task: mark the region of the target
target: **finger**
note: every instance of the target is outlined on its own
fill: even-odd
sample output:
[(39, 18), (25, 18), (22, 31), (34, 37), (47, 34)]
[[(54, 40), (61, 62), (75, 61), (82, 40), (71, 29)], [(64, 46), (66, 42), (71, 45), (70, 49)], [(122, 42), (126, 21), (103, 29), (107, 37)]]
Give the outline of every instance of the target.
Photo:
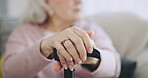
[(83, 41), (86, 49), (88, 53), (91, 53), (93, 48), (93, 46), (91, 44), (90, 38), (88, 34), (83, 30), (77, 27), (74, 28), (74, 33), (75, 33), (82, 38)]
[[(92, 38), (94, 34), (94, 32), (87, 31), (87, 35), (88, 34), (90, 38)], [(91, 39), (91, 45), (94, 47), (92, 48), (96, 48), (94, 41)]]
[(70, 70), (73, 71), (74, 69), (74, 65), (73, 61), (67, 61), (67, 64)]
[(76, 48), (77, 51), (81, 60), (85, 61), (87, 56), (87, 54), (85, 53), (87, 53), (82, 39), (76, 34), (73, 32), (69, 30), (68, 29), (68, 33), (65, 33), (67, 36), (72, 42)]
[(57, 41), (53, 42), (53, 44), (54, 46), (52, 47), (54, 47), (58, 50), (56, 51), (59, 52), (66, 60), (70, 61), (74, 60), (73, 59), (69, 53), (67, 52), (63, 46), (60, 41)]
[(67, 69), (67, 64), (65, 59), (58, 51), (58, 56), (60, 60), (60, 62), (64, 69)]
[(71, 55), (74, 59), (76, 63), (77, 64), (81, 63), (81, 61), (77, 51), (74, 45), (73, 44), (70, 40), (69, 40), (65, 42), (64, 45), (66, 49)]
[(94, 49), (95, 47), (96, 49), (96, 46), (93, 40), (91, 38), (91, 43)]
[[(90, 38), (92, 38), (94, 34), (94, 32), (87, 32), (87, 34), (88, 34)], [(96, 48), (94, 41), (91, 39), (91, 45), (94, 47), (92, 48)]]
[(61, 64), (59, 63), (61, 62), (56, 62), (54, 65), (54, 71), (57, 72), (61, 70), (62, 68)]

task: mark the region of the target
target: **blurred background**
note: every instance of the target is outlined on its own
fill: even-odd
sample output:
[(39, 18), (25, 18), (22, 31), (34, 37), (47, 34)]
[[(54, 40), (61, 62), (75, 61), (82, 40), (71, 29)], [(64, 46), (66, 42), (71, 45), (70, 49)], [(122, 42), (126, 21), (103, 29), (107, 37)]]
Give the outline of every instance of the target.
[[(113, 41), (113, 43), (115, 47), (121, 56), (122, 59), (123, 57), (124, 64), (122, 64), (122, 69), (126, 69), (120, 73), (122, 77), (119, 78), (148, 78), (148, 73), (147, 75), (148, 69), (148, 59), (147, 61), (148, 53), (148, 0), (82, 0), (83, 2), (82, 9), (87, 21), (90, 22), (94, 22), (100, 25), (109, 35)], [(5, 52), (5, 48), (4, 47), (9, 35), (10, 35), (11, 31), (17, 26), (19, 26), (20, 23), (18, 19), (24, 11), (27, 5), (28, 0), (0, 0), (0, 49), (0, 57)], [(129, 60), (124, 60), (124, 59), (128, 59)], [(125, 72), (127, 73), (122, 73)]]
[[(92, 15), (100, 13), (113, 12), (130, 12), (138, 15), (143, 18), (148, 20), (148, 8), (147, 10), (148, 5), (146, 4), (148, 4), (148, 0), (83, 0), (84, 4), (83, 9), (85, 15)], [(27, 0), (0, 0), (0, 17), (18, 17), (23, 11), (27, 5)]]

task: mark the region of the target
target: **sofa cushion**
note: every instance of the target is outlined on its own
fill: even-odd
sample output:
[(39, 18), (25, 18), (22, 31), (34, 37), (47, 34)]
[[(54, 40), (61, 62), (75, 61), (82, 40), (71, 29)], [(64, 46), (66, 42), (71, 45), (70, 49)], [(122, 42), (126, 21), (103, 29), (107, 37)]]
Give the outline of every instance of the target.
[(135, 73), (137, 65), (137, 62), (128, 60), (129, 59), (122, 58), (121, 61), (121, 72), (119, 78), (134, 78)]
[(136, 77), (134, 78), (147, 78), (148, 76), (147, 71), (148, 73), (148, 60), (146, 60), (148, 56), (148, 21), (145, 20), (141, 18), (134, 14), (128, 13), (109, 13), (105, 14), (101, 14), (94, 16), (88, 17), (87, 20), (93, 22), (97, 23), (98, 24), (104, 28), (104, 30), (108, 33), (112, 40), (115, 47), (119, 53), (120, 53), (121, 57), (129, 59), (133, 61), (137, 61), (137, 66)]
[(133, 14), (123, 13), (124, 14), (120, 13), (119, 14), (117, 13), (113, 13), (111, 14), (112, 13), (108, 14), (97, 15), (93, 17), (88, 18), (89, 21), (92, 21), (98, 24), (103, 27), (105, 31), (109, 34), (110, 37), (112, 38), (114, 45), (119, 53), (120, 53), (122, 57), (130, 58), (134, 58), (134, 56), (139, 54), (139, 51), (143, 50), (144, 47), (148, 47), (147, 45), (148, 35), (148, 21), (146, 21), (140, 18)]

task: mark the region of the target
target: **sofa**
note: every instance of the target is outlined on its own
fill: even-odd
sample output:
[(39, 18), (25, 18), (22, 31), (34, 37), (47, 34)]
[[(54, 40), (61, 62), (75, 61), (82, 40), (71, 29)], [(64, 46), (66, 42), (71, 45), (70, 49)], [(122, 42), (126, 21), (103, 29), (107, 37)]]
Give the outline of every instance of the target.
[[(121, 58), (125, 58), (130, 60), (132, 61), (136, 61), (137, 63), (137, 68), (135, 73), (134, 78), (148, 78), (148, 58), (147, 60), (148, 54), (148, 19), (147, 21), (141, 18), (137, 15), (130, 13), (102, 13), (104, 14), (100, 14), (93, 16), (87, 17), (87, 20), (93, 22), (97, 23), (99, 25), (108, 33), (112, 40), (114, 45), (121, 56)], [(128, 70), (127, 72), (129, 72)], [(125, 78), (127, 78), (126, 76)]]
[[(114, 45), (121, 56), (122, 60), (122, 68), (120, 78), (133, 78), (131, 77), (138, 78), (148, 78), (148, 73), (147, 75), (148, 69), (148, 59), (147, 61), (148, 53), (148, 21), (144, 20), (140, 18), (136, 15), (129, 13), (102, 13), (104, 14), (100, 14), (92, 16), (86, 17), (86, 21), (90, 22), (94, 22), (101, 26), (104, 30), (108, 33), (112, 40)], [(0, 30), (1, 28), (0, 34), (1, 38), (0, 39), (0, 46), (1, 44), (0, 51), (1, 56), (4, 52), (5, 51), (4, 46), (6, 42), (9, 35), (14, 28), (20, 24), (18, 20), (14, 18), (6, 18), (4, 19), (0, 19)], [(136, 70), (136, 66), (137, 64), (137, 68)]]

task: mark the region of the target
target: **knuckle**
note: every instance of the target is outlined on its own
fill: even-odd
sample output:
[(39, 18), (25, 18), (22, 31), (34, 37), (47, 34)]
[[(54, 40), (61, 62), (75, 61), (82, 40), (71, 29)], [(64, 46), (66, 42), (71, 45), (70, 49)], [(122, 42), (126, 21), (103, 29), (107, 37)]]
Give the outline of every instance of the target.
[(86, 36), (88, 35), (84, 32), (81, 33), (82, 38), (86, 39), (84, 38), (88, 39), (90, 38)]
[(71, 31), (68, 27), (67, 29), (64, 30), (64, 33), (67, 33)]
[(71, 28), (75, 29), (78, 27), (74, 26)]
[(63, 35), (67, 33), (67, 32), (66, 28), (61, 34)]
[(83, 30), (81, 30), (81, 32), (82, 36), (84, 36), (88, 34)]
[(65, 29), (62, 34), (63, 36), (64, 34), (64, 36), (69, 34), (71, 31), (70, 29)]
[(73, 26), (72, 29), (74, 30), (78, 30), (79, 28), (75, 26)]
[(66, 31), (68, 31), (68, 32), (72, 30), (69, 28), (67, 28)]

